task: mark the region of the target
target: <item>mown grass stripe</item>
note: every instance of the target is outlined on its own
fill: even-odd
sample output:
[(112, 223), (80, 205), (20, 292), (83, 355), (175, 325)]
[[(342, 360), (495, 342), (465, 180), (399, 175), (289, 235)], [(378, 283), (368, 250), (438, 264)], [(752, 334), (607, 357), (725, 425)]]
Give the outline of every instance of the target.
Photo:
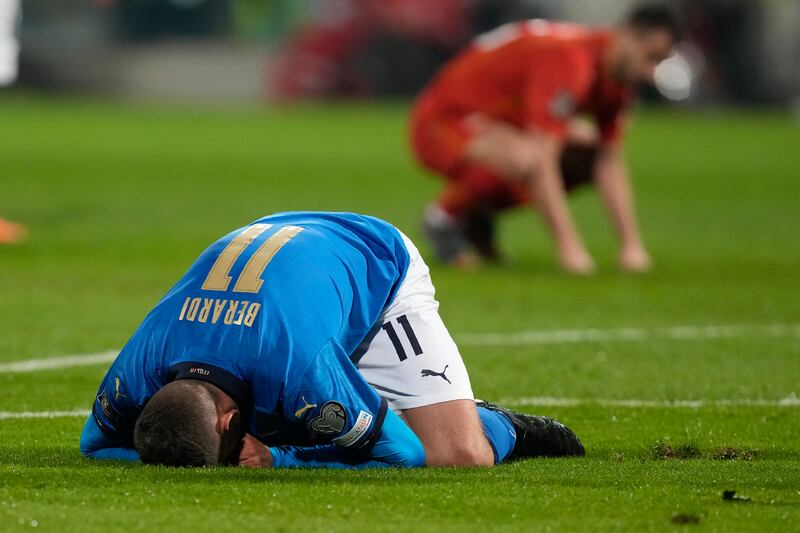
[(18, 412), (0, 411), (0, 420), (17, 419), (39, 419), (43, 418), (48, 419), (74, 417), (86, 417), (90, 414), (90, 410), (71, 410), (69, 411), (26, 411)]
[[(738, 407), (768, 407), (795, 408), (800, 407), (800, 398), (793, 394), (781, 399), (728, 399), (706, 400), (656, 400), (634, 399), (591, 399), (548, 397), (530, 397), (508, 398), (502, 399), (499, 403), (503, 405), (533, 407), (567, 407), (590, 406), (631, 408), (635, 409), (654, 408), (676, 408), (695, 409), (733, 406)], [(89, 415), (89, 410), (76, 409), (75, 410), (39, 411), (24, 411), (18, 412), (0, 411), (0, 420), (17, 419), (42, 419), (76, 417), (85, 417)]]
[[(562, 330), (535, 330), (510, 333), (480, 333), (455, 335), (456, 343), (464, 347), (487, 346), (518, 346), (548, 344), (592, 343), (597, 342), (635, 342), (665, 340), (678, 341), (707, 340), (749, 337), (768, 338), (800, 337), (800, 324), (740, 325), (678, 326), (659, 328), (576, 329)], [(119, 351), (106, 351), (98, 353), (41, 358), (0, 363), (0, 373), (26, 373), (56, 369), (98, 365), (112, 362)]]

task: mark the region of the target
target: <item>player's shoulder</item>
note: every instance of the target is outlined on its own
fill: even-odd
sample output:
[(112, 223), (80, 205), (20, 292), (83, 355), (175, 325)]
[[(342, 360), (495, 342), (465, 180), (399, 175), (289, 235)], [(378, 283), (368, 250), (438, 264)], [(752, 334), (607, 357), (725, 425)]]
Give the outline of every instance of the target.
[(382, 228), (387, 226), (391, 227), (391, 224), (381, 219), (367, 215), (351, 212), (303, 211), (288, 211), (267, 215), (252, 222), (248, 225), (261, 224), (286, 225), (291, 224), (301, 226), (315, 227), (338, 226), (357, 226), (378, 227)]
[(302, 228), (305, 239), (298, 240), (312, 246), (316, 240), (323, 239), (330, 245), (334, 244), (339, 241), (328, 239), (333, 235), (350, 238), (339, 239), (342, 243), (351, 242), (351, 238), (371, 242), (376, 240), (385, 241), (400, 240), (399, 232), (395, 226), (385, 220), (365, 214), (350, 212), (326, 212), (297, 211), (278, 213), (266, 216), (255, 221), (250, 225), (257, 225), (295, 226)]
[(593, 44), (595, 37), (595, 32), (589, 27), (577, 24), (560, 22), (551, 22), (536, 20), (527, 23), (525, 42), (530, 49), (555, 56), (561, 60), (573, 63), (579, 63), (583, 66), (589, 66), (592, 62), (595, 51)]
[(526, 21), (510, 23), (499, 27), (476, 38), (473, 45), (471, 55), (475, 57), (492, 56), (494, 61), (518, 64), (524, 68), (536, 71), (540, 74), (543, 68), (558, 76), (558, 72), (591, 71), (593, 64), (593, 31), (590, 27), (578, 24), (533, 19)]

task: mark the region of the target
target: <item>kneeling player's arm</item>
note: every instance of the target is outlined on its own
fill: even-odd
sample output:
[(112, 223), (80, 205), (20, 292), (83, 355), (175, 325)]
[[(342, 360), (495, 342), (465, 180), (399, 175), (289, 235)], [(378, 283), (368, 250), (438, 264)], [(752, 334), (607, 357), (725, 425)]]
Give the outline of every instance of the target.
[(121, 442), (106, 435), (98, 426), (92, 415), (90, 415), (84, 426), (81, 436), (80, 443), (80, 451), (84, 456), (95, 459), (138, 461), (139, 459), (138, 455), (133, 448), (123, 446)]
[(357, 451), (333, 445), (309, 447), (297, 447), (289, 446), (269, 448), (272, 458), (273, 467), (278, 468), (305, 467), (316, 467), (348, 469), (399, 467), (419, 467), (425, 464), (425, 452), (420, 440), (398, 415), (388, 410), (382, 426), (381, 433), (367, 455)]

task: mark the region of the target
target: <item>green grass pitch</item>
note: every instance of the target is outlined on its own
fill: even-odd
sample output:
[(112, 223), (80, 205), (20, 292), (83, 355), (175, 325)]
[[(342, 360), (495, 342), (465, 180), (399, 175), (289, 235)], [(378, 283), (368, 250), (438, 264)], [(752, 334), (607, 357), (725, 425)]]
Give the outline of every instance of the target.
[[(588, 450), (585, 459), (533, 460), (486, 470), (254, 471), (232, 468), (179, 470), (85, 461), (77, 451), (81, 417), (34, 418), (18, 414), (89, 409), (105, 364), (25, 372), (9, 371), (8, 362), (119, 349), (152, 306), (210, 241), (263, 214), (283, 210), (351, 210), (386, 217), (422, 244), (418, 214), (440, 185), (415, 166), (406, 152), (405, 106), (330, 106), (281, 109), (169, 109), (6, 95), (0, 102), (0, 215), (28, 223), (32, 238), (25, 246), (0, 248), (0, 436), (0, 530), (103, 531), (216, 530), (399, 531), (625, 530), (796, 531), (800, 528), (800, 274), (800, 124), (773, 112), (639, 112), (634, 119), (628, 148), (645, 236), (657, 265), (652, 274), (632, 277), (616, 272), (614, 238), (595, 194), (582, 192), (570, 202), (600, 269), (596, 276), (581, 280), (562, 275), (555, 266), (550, 242), (536, 217), (523, 210), (502, 220), (502, 241), (508, 264), (469, 275), (433, 266), (443, 317), (462, 348), (477, 396), (559, 418), (579, 432)], [(578, 338), (536, 332), (589, 330), (596, 333)], [(726, 489), (749, 499), (723, 500)]]

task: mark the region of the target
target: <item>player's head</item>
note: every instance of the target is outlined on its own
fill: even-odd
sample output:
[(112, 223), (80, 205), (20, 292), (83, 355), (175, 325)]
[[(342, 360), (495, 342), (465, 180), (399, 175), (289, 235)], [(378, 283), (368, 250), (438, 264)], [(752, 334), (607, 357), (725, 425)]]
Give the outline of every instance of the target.
[(675, 45), (682, 37), (681, 25), (673, 11), (663, 5), (648, 5), (639, 7), (632, 11), (617, 31), (617, 37), (610, 51), (609, 62), (610, 73), (616, 81), (626, 84), (652, 83), (657, 65), (670, 56)]
[(147, 464), (161, 464), (171, 466), (209, 466), (225, 463), (244, 437), (238, 407), (232, 398), (215, 386), (201, 381), (188, 379), (171, 382), (157, 392), (148, 402), (137, 420), (134, 431), (134, 446), (142, 461)]

